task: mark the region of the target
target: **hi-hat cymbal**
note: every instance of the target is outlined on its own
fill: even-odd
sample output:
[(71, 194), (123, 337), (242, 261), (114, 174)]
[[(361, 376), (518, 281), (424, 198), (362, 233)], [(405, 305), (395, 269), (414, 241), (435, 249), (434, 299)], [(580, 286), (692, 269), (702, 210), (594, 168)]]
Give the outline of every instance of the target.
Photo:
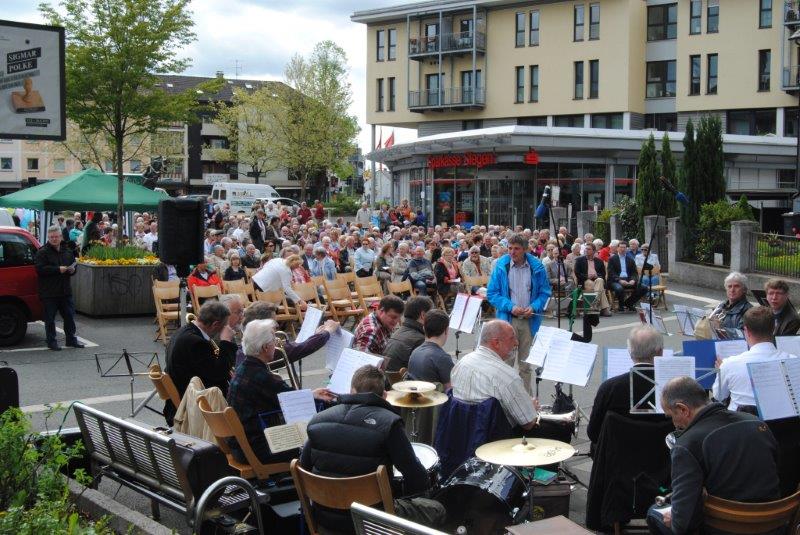
[(393, 390), (407, 394), (426, 394), (436, 390), (436, 386), (434, 383), (423, 381), (418, 381), (409, 380), (405, 381), (400, 381), (392, 385), (392, 390)]
[(393, 390), (386, 392), (386, 398), (387, 402), (394, 406), (404, 408), (423, 408), (432, 407), (444, 404), (447, 400), (447, 395), (436, 391), (428, 392), (424, 394), (410, 394), (403, 392)]
[(493, 464), (525, 467), (549, 465), (568, 459), (575, 454), (574, 448), (569, 444), (555, 440), (535, 438), (522, 439), (514, 438), (488, 443), (478, 448), (474, 454), (480, 459)]

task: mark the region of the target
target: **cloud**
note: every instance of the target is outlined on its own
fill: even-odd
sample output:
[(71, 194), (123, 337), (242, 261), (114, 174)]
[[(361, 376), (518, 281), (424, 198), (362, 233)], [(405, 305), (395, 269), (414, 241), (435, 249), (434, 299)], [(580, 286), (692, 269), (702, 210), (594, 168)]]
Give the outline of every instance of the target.
[[(229, 77), (278, 80), (282, 78), (285, 65), (294, 54), (308, 55), (318, 41), (333, 40), (346, 51), (350, 69), (350, 82), (353, 95), (352, 114), (357, 116), (362, 130), (359, 136), (359, 144), (366, 153), (371, 149), (370, 129), (366, 122), (366, 26), (349, 21), (353, 12), (399, 3), (399, 0), (293, 0), (280, 2), (275, 0), (194, 0), (190, 5), (193, 15), (197, 40), (184, 50), (184, 56), (190, 58), (192, 64), (185, 74), (201, 76), (213, 76), (216, 71), (222, 71)], [(30, 0), (2, 0), (5, 19), (41, 23), (41, 15)], [(397, 142), (415, 138), (415, 132), (399, 129), (395, 137)], [(384, 128), (384, 139), (389, 131)]]

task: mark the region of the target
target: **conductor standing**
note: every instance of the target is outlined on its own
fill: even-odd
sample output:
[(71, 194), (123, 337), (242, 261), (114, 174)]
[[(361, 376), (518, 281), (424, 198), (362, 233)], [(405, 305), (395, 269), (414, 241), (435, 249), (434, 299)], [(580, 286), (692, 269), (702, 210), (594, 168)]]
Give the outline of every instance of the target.
[(72, 294), (70, 277), (75, 274), (75, 257), (70, 248), (63, 243), (63, 237), (60, 227), (53, 225), (48, 228), (47, 237), (47, 243), (37, 251), (35, 258), (35, 267), (38, 277), (38, 293), (43, 306), (46, 340), (49, 349), (55, 351), (61, 351), (56, 339), (55, 317), (57, 312), (61, 314), (63, 321), (66, 340), (66, 345), (75, 348), (84, 348), (76, 336), (76, 327), (74, 318), (75, 310)]

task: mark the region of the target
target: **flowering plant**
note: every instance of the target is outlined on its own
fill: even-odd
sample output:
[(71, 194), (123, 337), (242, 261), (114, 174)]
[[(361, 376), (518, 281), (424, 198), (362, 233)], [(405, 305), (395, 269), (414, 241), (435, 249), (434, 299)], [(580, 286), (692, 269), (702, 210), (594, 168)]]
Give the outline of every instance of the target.
[(97, 244), (92, 246), (80, 257), (79, 261), (83, 264), (105, 266), (124, 266), (155, 265), (159, 263), (158, 257), (151, 252), (134, 246), (112, 247)]

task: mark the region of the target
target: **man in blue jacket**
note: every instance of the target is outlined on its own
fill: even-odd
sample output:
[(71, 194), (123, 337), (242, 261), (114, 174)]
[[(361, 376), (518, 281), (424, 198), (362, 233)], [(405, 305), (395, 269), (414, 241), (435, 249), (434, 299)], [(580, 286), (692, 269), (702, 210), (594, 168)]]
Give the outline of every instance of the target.
[[(552, 292), (546, 270), (543, 264), (531, 254), (526, 252), (528, 245), (527, 240), (522, 235), (516, 234), (508, 240), (508, 254), (498, 259), (488, 284), (487, 298), (496, 311), (496, 318), (509, 322), (514, 328), (518, 341), (519, 372), (527, 391), (532, 392), (531, 381), (532, 371), (531, 366), (524, 361), (529, 353), (533, 338), (541, 324), (541, 314)], [(507, 361), (509, 365), (514, 366), (514, 357)]]

